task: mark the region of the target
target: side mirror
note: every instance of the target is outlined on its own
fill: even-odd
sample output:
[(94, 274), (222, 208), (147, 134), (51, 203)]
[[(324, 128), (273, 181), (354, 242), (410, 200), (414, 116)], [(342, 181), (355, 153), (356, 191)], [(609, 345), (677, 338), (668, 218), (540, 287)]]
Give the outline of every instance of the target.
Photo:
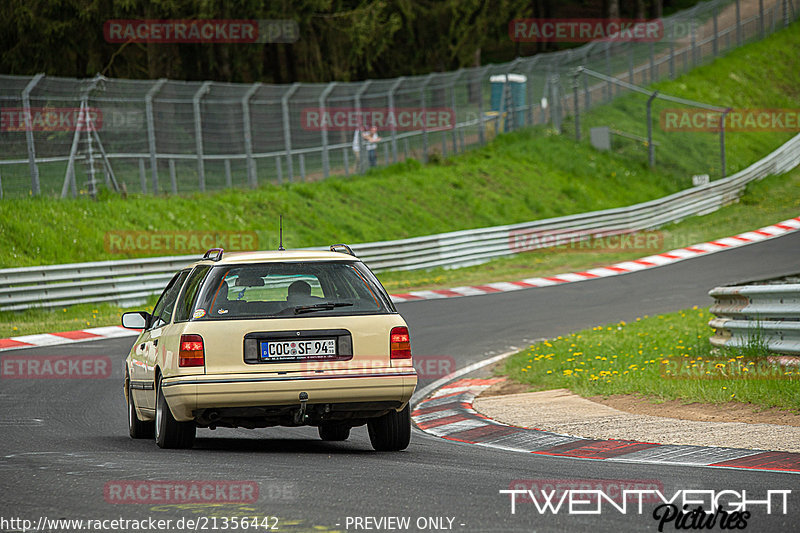
[(129, 329), (146, 329), (152, 318), (150, 314), (144, 311), (137, 312), (129, 312), (123, 313), (121, 319), (123, 327)]

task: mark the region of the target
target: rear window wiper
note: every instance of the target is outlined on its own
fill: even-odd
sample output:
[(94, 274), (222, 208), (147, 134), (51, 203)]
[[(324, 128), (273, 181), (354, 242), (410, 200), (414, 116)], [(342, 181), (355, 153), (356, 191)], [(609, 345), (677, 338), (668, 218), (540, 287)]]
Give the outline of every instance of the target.
[(353, 303), (345, 302), (325, 302), (317, 304), (304, 306), (299, 306), (294, 308), (294, 313), (299, 314), (313, 312), (323, 310), (331, 310), (337, 307), (353, 306)]

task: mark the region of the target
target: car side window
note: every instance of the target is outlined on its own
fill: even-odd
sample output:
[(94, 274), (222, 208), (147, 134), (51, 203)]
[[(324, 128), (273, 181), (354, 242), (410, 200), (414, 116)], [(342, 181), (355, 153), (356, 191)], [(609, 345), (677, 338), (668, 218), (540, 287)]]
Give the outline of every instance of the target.
[(169, 323), (171, 319), (176, 300), (182, 286), (189, 272), (188, 270), (183, 270), (174, 276), (161, 296), (154, 309), (153, 314), (153, 318), (150, 329), (158, 328)]
[(175, 321), (184, 321), (190, 318), (192, 308), (202, 282), (211, 268), (210, 266), (201, 265), (194, 268), (188, 277), (185, 284), (185, 289), (181, 295), (175, 310)]

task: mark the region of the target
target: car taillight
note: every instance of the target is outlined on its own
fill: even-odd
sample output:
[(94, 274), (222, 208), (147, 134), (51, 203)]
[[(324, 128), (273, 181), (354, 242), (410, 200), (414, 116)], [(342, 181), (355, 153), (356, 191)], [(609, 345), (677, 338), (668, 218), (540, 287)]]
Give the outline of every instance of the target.
[(412, 357), (411, 350), (410, 336), (407, 327), (396, 327), (391, 330), (390, 337), (390, 359), (409, 359)]
[(185, 334), (180, 337), (179, 364), (180, 367), (189, 367), (204, 366), (204, 348), (202, 336), (194, 334)]

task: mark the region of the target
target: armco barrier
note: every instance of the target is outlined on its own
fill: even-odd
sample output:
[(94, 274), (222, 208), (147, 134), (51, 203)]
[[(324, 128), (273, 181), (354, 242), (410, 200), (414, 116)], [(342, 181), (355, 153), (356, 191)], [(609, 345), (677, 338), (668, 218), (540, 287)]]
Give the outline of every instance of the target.
[[(594, 233), (635, 231), (655, 228), (692, 216), (711, 212), (735, 200), (747, 183), (769, 175), (782, 173), (800, 165), (800, 136), (799, 134), (766, 157), (732, 176), (655, 200), (626, 207), (534, 221), (526, 223), (452, 232), (400, 240), (358, 244), (352, 246), (355, 253), (375, 270), (409, 270), (439, 267), (456, 268), (483, 263), (497, 257), (512, 255), (520, 251), (519, 240), (530, 234), (544, 236), (556, 234), (561, 238), (585, 238)], [(80, 303), (113, 302), (133, 304), (161, 291), (173, 272), (199, 258), (193, 255), (17, 268), (0, 270), (0, 311), (21, 310), (33, 307), (55, 307)], [(525, 241), (524, 250), (548, 246), (547, 239)]]
[(731, 286), (714, 288), (708, 293), (716, 300), (710, 311), (717, 316), (708, 323), (716, 331), (710, 340), (712, 345), (719, 347), (744, 347), (754, 342), (763, 342), (770, 351), (776, 353), (800, 355), (800, 283), (787, 283), (789, 284)]

